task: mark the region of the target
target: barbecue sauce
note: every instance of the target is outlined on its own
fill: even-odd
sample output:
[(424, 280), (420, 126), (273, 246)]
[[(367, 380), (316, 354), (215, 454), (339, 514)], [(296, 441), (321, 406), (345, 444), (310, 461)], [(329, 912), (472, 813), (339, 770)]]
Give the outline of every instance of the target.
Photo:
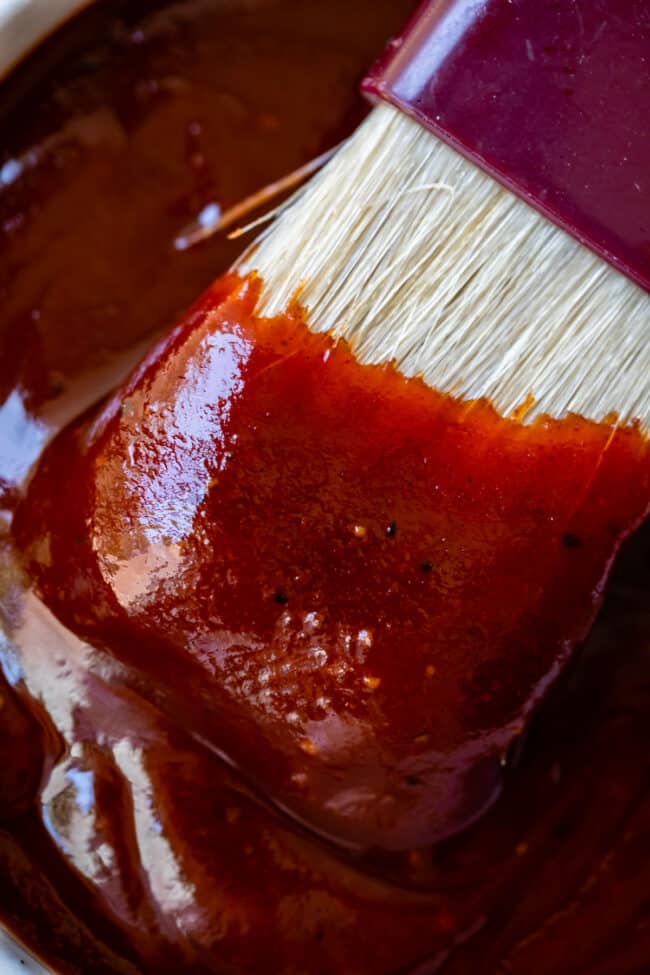
[(14, 526), (24, 565), (44, 602), (70, 630), (108, 651), (149, 680), (154, 700), (183, 727), (221, 753), (272, 801), (324, 836), (355, 849), (412, 850), (438, 842), (468, 826), (496, 799), (501, 788), (508, 748), (592, 621), (619, 541), (642, 521), (650, 496), (650, 448), (639, 430), (569, 418), (530, 425), (502, 418), (486, 403), (466, 403), (404, 378), (392, 367), (360, 365), (346, 345), (310, 332), (299, 306), (270, 321), (256, 314), (261, 281), (225, 276), (213, 286), (100, 412), (71, 427), (45, 452)]
[(11, 166), (3, 170), (0, 479), (2, 489), (0, 783), (0, 919), (61, 972), (478, 973), (626, 975), (650, 965), (648, 913), (650, 565), (647, 527), (628, 545), (614, 572), (605, 606), (584, 648), (568, 660), (602, 600), (604, 577), (620, 541), (642, 517), (648, 494), (648, 446), (634, 427), (619, 429), (571, 418), (525, 426), (497, 415), (487, 403), (466, 404), (439, 395), (388, 367), (361, 367), (348, 347), (311, 333), (298, 305), (277, 321), (259, 319), (256, 281), (227, 277), (210, 289), (128, 385), (99, 410), (74, 419), (127, 372), (142, 348), (232, 261), (239, 245), (217, 236), (184, 253), (173, 246), (180, 232), (216, 201), (223, 209), (331, 145), (361, 116), (354, 83), (384, 39), (402, 23), (410, 3), (259, 3), (98, 5), (16, 76), (4, 102)]

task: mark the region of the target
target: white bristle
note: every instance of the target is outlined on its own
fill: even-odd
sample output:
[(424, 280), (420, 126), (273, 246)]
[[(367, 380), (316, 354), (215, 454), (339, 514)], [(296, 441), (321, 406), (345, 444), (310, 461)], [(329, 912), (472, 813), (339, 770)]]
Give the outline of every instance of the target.
[(405, 376), (421, 375), (430, 386), (469, 398), (488, 397), (503, 414), (510, 414), (531, 395), (535, 402), (526, 419), (544, 412), (558, 417), (572, 411), (599, 421), (614, 411), (624, 420), (635, 418), (650, 429), (650, 296), (402, 113), (385, 104), (376, 109), (321, 173), (286, 208), (274, 226), (239, 265), (241, 271), (257, 270), (264, 282), (261, 311), (265, 314), (281, 313), (298, 291), (311, 328), (346, 338), (362, 362), (379, 363), (394, 360)]

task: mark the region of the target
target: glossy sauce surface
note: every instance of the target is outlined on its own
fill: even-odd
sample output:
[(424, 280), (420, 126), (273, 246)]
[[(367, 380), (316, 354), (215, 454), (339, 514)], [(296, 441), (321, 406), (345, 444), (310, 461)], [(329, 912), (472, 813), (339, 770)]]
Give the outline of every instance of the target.
[(591, 625), (617, 544), (644, 519), (650, 497), (650, 449), (639, 431), (571, 419), (526, 425), (499, 417), (488, 404), (460, 402), (402, 377), (392, 367), (361, 367), (347, 346), (310, 332), (299, 307), (272, 321), (256, 315), (260, 281), (225, 276), (205, 294), (100, 412), (67, 429), (44, 454), (13, 527), (24, 565), (45, 603), (69, 628), (147, 677), (155, 703), (233, 763), (263, 794), (333, 841), (361, 850), (413, 851), (459, 832), (491, 805), (501, 789), (508, 747), (523, 728), (529, 713)]
[[(650, 961), (647, 918), (648, 743), (650, 566), (647, 531), (627, 550), (588, 646), (539, 713), (522, 750), (511, 743), (531, 702), (590, 622), (609, 555), (647, 503), (648, 454), (637, 435), (574, 422), (525, 431), (482, 406), (467, 410), (389, 372), (359, 368), (344, 348), (307, 334), (298, 315), (277, 323), (256, 322), (251, 284), (234, 301), (227, 281), (195, 307), (192, 334), (182, 326), (143, 379), (106, 409), (101, 425), (82, 423), (51, 447), (16, 526), (25, 557), (3, 539), (3, 666), (15, 689), (3, 688), (0, 789), (3, 918), (67, 971), (579, 973), (641, 973)], [(48, 154), (0, 197), (6, 248), (2, 432), (7, 527), (17, 500), (16, 483), (63, 419), (125, 367), (124, 353), (175, 316), (234, 256), (233, 245), (218, 240), (180, 255), (173, 237), (216, 196), (226, 205), (323, 149), (357, 114), (352, 81), (372, 57), (368, 4), (334, 14), (331, 4), (260, 4), (179, 4), (143, 21), (114, 20), (115, 39), (96, 48), (89, 78), (76, 63), (60, 71), (62, 154), (56, 167)], [(502, 791), (491, 811), (458, 838), (430, 849), (431, 816), (473, 765), (439, 761), (478, 740), (488, 771), (461, 791), (476, 812)], [(205, 84), (204, 150), (213, 181), (183, 197), (189, 175), (203, 168), (179, 136), (194, 125)], [(405, 11), (372, 4), (375, 50)], [(379, 800), (323, 810), (342, 784)], [(243, 776), (186, 733), (197, 731), (241, 765)], [(43, 120), (13, 127), (23, 139), (43, 136)], [(29, 566), (57, 619), (31, 588), (20, 564)], [(296, 815), (335, 838), (332, 845), (296, 825)], [(444, 810), (443, 823), (462, 826), (462, 803)], [(248, 113), (238, 126), (230, 118), (235, 91)], [(261, 98), (277, 117), (254, 127)], [(476, 610), (459, 631), (460, 596)], [(513, 627), (514, 598), (530, 615)], [(223, 140), (227, 118), (244, 139)], [(278, 83), (259, 86), (263, 64)], [(390, 812), (377, 811), (386, 795), (397, 799)], [(481, 670), (486, 645), (499, 653)], [(78, 442), (93, 444), (79, 461)]]

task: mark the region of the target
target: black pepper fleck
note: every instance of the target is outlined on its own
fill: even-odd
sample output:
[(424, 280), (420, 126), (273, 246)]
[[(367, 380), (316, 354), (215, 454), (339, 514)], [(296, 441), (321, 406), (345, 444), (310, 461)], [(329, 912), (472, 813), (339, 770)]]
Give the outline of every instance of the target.
[(62, 379), (55, 378), (50, 381), (49, 391), (50, 395), (54, 398), (61, 396), (65, 391), (65, 385)]
[(480, 627), (475, 624), (468, 624), (465, 628), (465, 633), (469, 638), (473, 640), (477, 640), (485, 636), (484, 632), (481, 627)]
[(561, 819), (552, 826), (551, 831), (553, 836), (558, 840), (566, 840), (576, 832), (576, 826), (572, 821), (567, 818)]
[(431, 573), (433, 570), (433, 563), (429, 560), (422, 562), (420, 566), (421, 570), (425, 573)]
[(392, 521), (389, 525), (386, 530), (386, 536), (389, 538), (394, 538), (397, 533), (397, 521)]
[(285, 605), (288, 603), (289, 599), (288, 595), (282, 590), (277, 590), (273, 598), (275, 602), (280, 605)]
[(404, 779), (405, 784), (408, 786), (413, 787), (417, 786), (421, 784), (421, 779), (414, 775), (407, 775)]
[(581, 546), (582, 543), (579, 537), (571, 533), (564, 533), (562, 537), (562, 542), (565, 547), (571, 549), (575, 549)]

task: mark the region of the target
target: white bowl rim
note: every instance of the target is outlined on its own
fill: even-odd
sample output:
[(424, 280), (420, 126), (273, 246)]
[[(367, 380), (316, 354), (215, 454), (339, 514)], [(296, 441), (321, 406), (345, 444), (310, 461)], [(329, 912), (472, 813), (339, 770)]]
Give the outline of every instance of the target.
[(0, 81), (44, 39), (73, 15), (90, 4), (93, 0), (0, 0)]

